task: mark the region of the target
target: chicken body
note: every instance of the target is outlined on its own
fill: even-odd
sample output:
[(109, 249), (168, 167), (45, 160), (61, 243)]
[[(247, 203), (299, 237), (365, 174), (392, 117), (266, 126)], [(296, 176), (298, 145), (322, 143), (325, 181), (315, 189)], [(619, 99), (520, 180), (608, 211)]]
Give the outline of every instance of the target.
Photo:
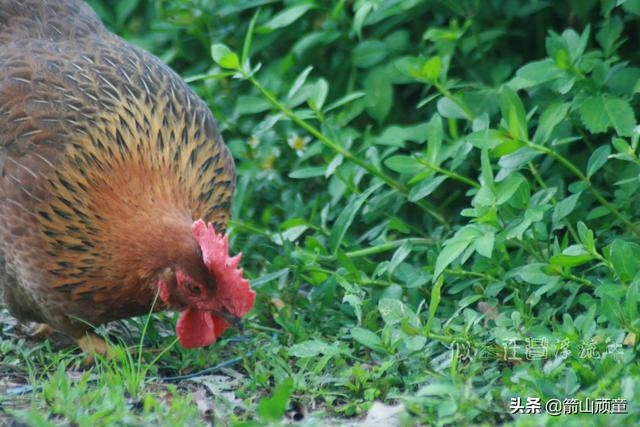
[(78, 340), (95, 325), (148, 312), (157, 292), (156, 279), (168, 265), (185, 265), (188, 272), (203, 268), (188, 255), (199, 251), (191, 235), (191, 225), (198, 217), (212, 223), (216, 230), (224, 233), (235, 181), (235, 166), (206, 104), (171, 70), (158, 59), (107, 31), (93, 11), (80, 0), (0, 0), (0, 290), (11, 313), (17, 318), (46, 324)]

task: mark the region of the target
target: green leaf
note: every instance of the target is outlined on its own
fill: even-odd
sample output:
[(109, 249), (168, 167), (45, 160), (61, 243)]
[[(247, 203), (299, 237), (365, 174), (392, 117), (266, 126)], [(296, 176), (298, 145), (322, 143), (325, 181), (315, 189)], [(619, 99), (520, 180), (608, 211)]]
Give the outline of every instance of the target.
[(96, 13), (102, 19), (105, 24), (112, 24), (116, 25), (115, 18), (115, 14), (112, 6), (105, 4), (98, 0), (86, 0), (86, 2)]
[(640, 283), (638, 280), (634, 280), (630, 285), (627, 291), (625, 299), (626, 317), (629, 319), (638, 319), (638, 305), (640, 297)]
[(442, 61), (439, 56), (435, 56), (430, 58), (425, 63), (422, 68), (422, 73), (427, 80), (431, 82), (437, 82), (439, 78), (440, 73), (442, 66)]
[(496, 201), (494, 193), (489, 186), (483, 185), (478, 191), (475, 196), (473, 200), (473, 205), (480, 207), (489, 207), (494, 206)]
[(634, 112), (629, 103), (625, 100), (621, 98), (608, 95), (602, 95), (589, 97), (580, 107), (580, 112), (581, 120), (590, 132), (597, 133), (601, 133), (607, 131), (609, 127), (613, 126), (619, 136), (630, 136), (636, 123)]
[(329, 164), (326, 169), (324, 176), (327, 178), (334, 174), (335, 170), (341, 165), (344, 160), (344, 159), (343, 155), (339, 154), (337, 154)]
[(370, 2), (363, 2), (357, 10), (354, 17), (353, 22), (353, 28), (358, 37), (362, 37), (362, 29), (365, 23), (366, 19), (374, 7), (374, 4)]
[(454, 236), (446, 241), (445, 241), (443, 250), (438, 255), (434, 270), (433, 282), (435, 282), (440, 275), (448, 265), (449, 265), (476, 239), (484, 234), (474, 225), (467, 225), (456, 232)]
[[(628, 12), (636, 15), (640, 15), (640, 1), (638, 0), (628, 0), (624, 2), (623, 1), (622, 6), (625, 12)], [(622, 4), (618, 2), (617, 1), (616, 5)]]
[(640, 245), (620, 239), (615, 239), (609, 248), (609, 259), (616, 273), (620, 279), (626, 282), (630, 281), (640, 270)]
[(510, 134), (514, 139), (521, 140), (528, 140), (528, 132), (526, 114), (522, 103), (516, 92), (508, 86), (503, 86), (499, 94), (499, 102), (503, 118), (507, 123)]
[(288, 177), (295, 179), (303, 179), (315, 177), (324, 176), (326, 168), (324, 167), (307, 167), (295, 170), (289, 173)]
[(378, 351), (384, 351), (382, 341), (379, 336), (370, 330), (358, 327), (353, 327), (350, 331), (352, 337), (361, 344), (373, 350)]
[(545, 144), (550, 137), (555, 127), (565, 119), (571, 106), (571, 103), (564, 103), (554, 102), (547, 108), (541, 116), (533, 139), (536, 143)]
[(366, 96), (366, 92), (353, 92), (337, 100), (331, 104), (325, 109), (324, 114), (335, 109), (343, 106), (358, 99)]
[(589, 159), (587, 166), (587, 177), (591, 177), (607, 162), (608, 158), (611, 153), (611, 148), (608, 144), (597, 148), (592, 154)]
[(392, 274), (395, 270), (407, 257), (411, 253), (412, 249), (411, 244), (407, 242), (405, 242), (395, 251), (388, 265), (387, 270), (388, 274)]
[(291, 393), (293, 390), (293, 381), (291, 378), (287, 378), (277, 385), (271, 397), (265, 397), (260, 400), (258, 406), (258, 412), (263, 419), (274, 421), (280, 421), (284, 416)]
[(611, 70), (612, 74), (606, 82), (606, 85), (615, 93), (621, 96), (628, 96), (640, 92), (640, 67), (626, 67), (619, 69)]
[(262, 33), (268, 33), (274, 30), (288, 26), (292, 24), (305, 14), (305, 13), (315, 6), (311, 3), (304, 3), (302, 4), (294, 5), (276, 14), (268, 21), (257, 29), (257, 32)]
[(438, 56), (434, 56), (423, 62), (419, 68), (411, 67), (409, 71), (415, 77), (419, 79), (424, 80), (428, 82), (435, 83), (438, 81), (441, 69), (442, 69), (442, 59)]
[(582, 221), (579, 221), (577, 225), (577, 229), (581, 242), (587, 250), (588, 252), (592, 253), (596, 252), (594, 235), (593, 231), (588, 228)]
[(499, 131), (495, 130), (487, 129), (477, 131), (465, 136), (464, 139), (467, 142), (480, 149), (492, 149), (497, 146), (504, 142), (504, 137)]
[(553, 277), (543, 272), (543, 268), (545, 267), (545, 264), (539, 263), (535, 263), (521, 267), (516, 270), (518, 276), (525, 282), (537, 285), (541, 285), (549, 283), (553, 278)]
[(570, 60), (570, 56), (566, 49), (562, 48), (564, 49), (559, 49), (556, 53), (554, 57), (555, 63), (559, 68), (563, 69), (567, 69), (569, 68), (571, 64)]
[(373, 142), (376, 144), (401, 147), (405, 147), (405, 142), (410, 141), (420, 143), (424, 142), (429, 135), (430, 130), (429, 123), (420, 123), (412, 126), (401, 126), (393, 125), (386, 127), (382, 134), (374, 138)]
[(612, 144), (617, 151), (621, 154), (630, 155), (632, 155), (634, 151), (628, 143), (624, 139), (620, 138), (612, 138)]
[(409, 201), (414, 202), (422, 199), (428, 196), (440, 186), (448, 177), (444, 175), (434, 176), (428, 178), (421, 181), (417, 184), (411, 187), (408, 198)]
[(481, 174), (483, 181), (483, 185), (487, 187), (495, 194), (495, 185), (492, 167), (491, 163), (489, 158), (488, 149), (482, 149), (481, 154)]
[(489, 232), (484, 235), (476, 239), (473, 243), (475, 249), (477, 253), (487, 258), (491, 258), (493, 250), (495, 238), (495, 232)]
[(252, 288), (257, 288), (262, 286), (267, 283), (287, 275), (291, 269), (287, 268), (284, 268), (279, 270), (263, 275), (257, 278), (250, 281)]
[(410, 336), (404, 339), (403, 343), (406, 347), (409, 352), (411, 353), (419, 351), (424, 348), (427, 341), (426, 337), (419, 335), (413, 335), (415, 336)]
[(287, 98), (289, 99), (293, 98), (300, 89), (304, 84), (308, 76), (314, 67), (308, 65), (299, 75), (294, 82), (291, 87), (288, 93)]
[(432, 115), (432, 116), (428, 123), (427, 140), (428, 142), (426, 156), (428, 162), (435, 165), (439, 165), (440, 161), (440, 157), (439, 155), (441, 151), (443, 138), (444, 134), (441, 117), (437, 113)]
[(329, 87), (328, 82), (324, 78), (320, 78), (314, 85), (312, 89), (312, 92), (308, 100), (308, 103), (311, 108), (315, 110), (321, 110), (325, 102), (328, 93)]
[(550, 258), (550, 264), (553, 265), (563, 267), (574, 267), (585, 263), (590, 261), (596, 258), (588, 252), (583, 245), (572, 245), (567, 248), (560, 254), (555, 255)]
[(562, 219), (563, 219), (573, 211), (581, 194), (582, 193), (577, 193), (572, 195), (561, 200), (554, 208), (552, 216), (552, 220), (554, 224), (559, 224)]
[(601, 306), (599, 312), (603, 314), (614, 326), (621, 326), (623, 318), (623, 313), (622, 308), (618, 300), (610, 295), (604, 294), (601, 298)]
[(526, 147), (525, 143), (519, 140), (512, 139), (508, 138), (503, 138), (503, 142), (499, 145), (493, 148), (491, 152), (492, 157), (500, 157), (508, 155), (512, 153), (521, 148)]
[(387, 55), (388, 48), (384, 42), (377, 40), (365, 40), (360, 43), (353, 49), (352, 56), (354, 65), (361, 68), (369, 68), (383, 60)]
[(504, 181), (500, 182), (496, 185), (495, 193), (496, 199), (495, 201), (496, 205), (500, 205), (510, 201), (514, 194), (517, 192), (521, 185), (526, 185), (527, 181), (520, 173), (514, 173), (516, 174), (509, 175)]
[(116, 20), (118, 25), (123, 25), (127, 18), (129, 17), (139, 4), (139, 0), (121, 0), (117, 2), (116, 13)]
[(241, 115), (255, 114), (263, 112), (271, 109), (272, 105), (266, 100), (262, 97), (251, 95), (242, 95), (238, 97), (236, 103), (235, 113)]
[(599, 43), (605, 52), (606, 56), (613, 52), (624, 27), (623, 23), (619, 16), (614, 16), (606, 20), (602, 28), (596, 33), (596, 39)]
[(328, 344), (322, 341), (318, 340), (308, 340), (294, 345), (289, 348), (288, 352), (290, 356), (302, 358), (314, 357), (322, 354), (331, 353), (335, 353), (335, 350), (331, 348)]
[(509, 84), (510, 87), (515, 90), (531, 88), (556, 79), (564, 75), (564, 71), (555, 66), (555, 62), (550, 59), (545, 59), (539, 61), (531, 62), (518, 69), (516, 73), (516, 77)]
[(387, 116), (391, 108), (393, 101), (393, 90), (391, 81), (384, 67), (379, 67), (372, 70), (365, 79), (364, 84), (366, 107), (367, 111), (373, 118), (379, 122), (383, 122)]
[[(464, 33), (464, 29), (460, 28), (456, 25), (448, 28), (442, 28), (430, 26), (427, 30), (423, 35), (423, 39), (427, 40), (436, 41), (442, 41), (444, 40), (449, 41), (458, 40)], [(453, 8), (457, 5), (455, 2), (449, 4), (446, 6)], [(460, 8), (458, 13), (464, 14), (464, 8)]]
[(283, 243), (281, 239), (292, 242), (296, 240), (309, 228), (308, 225), (297, 225), (299, 226), (294, 226), (287, 229), (280, 234), (273, 235), (275, 241), (280, 244)]
[(355, 294), (345, 294), (342, 300), (342, 302), (350, 305), (353, 309), (356, 315), (358, 321), (358, 325), (362, 323), (362, 308), (363, 302), (361, 297)]
[(446, 97), (441, 97), (437, 103), (437, 107), (438, 113), (442, 116), (446, 118), (467, 119), (467, 115), (463, 108), (450, 98)]
[(211, 46), (211, 55), (213, 60), (219, 65), (224, 68), (235, 69), (240, 69), (240, 64), (238, 56), (233, 52), (224, 44), (215, 44)]
[(447, 244), (439, 254), (436, 261), (434, 272), (434, 282), (440, 274), (468, 247), (471, 241), (456, 240), (451, 242)]
[(459, 390), (457, 386), (453, 384), (449, 383), (441, 382), (437, 379), (436, 382), (433, 382), (425, 386), (420, 388), (417, 393), (418, 396), (436, 396), (439, 398), (450, 396), (455, 396), (459, 394)]
[(506, 169), (515, 169), (519, 168), (535, 158), (543, 154), (539, 151), (529, 147), (524, 147), (501, 157), (498, 163), (499, 166)]
[(389, 168), (395, 171), (400, 173), (411, 174), (416, 174), (424, 170), (425, 166), (412, 157), (404, 155), (397, 155), (389, 158), (385, 160), (384, 164)]
[(431, 328), (432, 323), (435, 317), (436, 312), (440, 302), (441, 296), (441, 289), (444, 282), (444, 278), (440, 277), (435, 284), (431, 290), (431, 294), (429, 306), (429, 316), (426, 323), (425, 328), (425, 335), (429, 335)]
[(378, 304), (378, 308), (385, 324), (390, 325), (394, 325), (401, 322), (406, 316), (404, 304), (400, 301), (395, 299), (385, 298), (381, 298)]
[(249, 57), (251, 46), (253, 40), (253, 36), (255, 29), (255, 25), (259, 16), (261, 9), (258, 8), (254, 14), (249, 24), (245, 37), (242, 50), (241, 57), (242, 66), (244, 67)]
[(563, 31), (562, 36), (567, 42), (567, 46), (568, 46), (572, 63), (576, 63), (583, 54), (586, 48), (589, 38), (591, 29), (590, 24), (587, 24), (584, 29), (582, 33), (578, 37), (578, 33), (574, 30), (570, 28)]
[(329, 243), (330, 249), (332, 253), (335, 253), (337, 249), (341, 244), (348, 229), (354, 220), (357, 213), (370, 195), (379, 188), (383, 184), (376, 184), (368, 189), (357, 197), (344, 209), (343, 209), (335, 222), (330, 234)]

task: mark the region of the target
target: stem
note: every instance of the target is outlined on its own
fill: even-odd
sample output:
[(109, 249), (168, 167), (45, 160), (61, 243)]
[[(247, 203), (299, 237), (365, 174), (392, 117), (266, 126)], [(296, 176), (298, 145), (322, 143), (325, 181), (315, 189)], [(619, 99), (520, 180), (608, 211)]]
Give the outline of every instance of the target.
[(432, 83), (436, 89), (444, 96), (450, 99), (463, 110), (469, 121), (472, 121), (474, 116), (473, 112), (459, 99), (445, 87), (437, 82)]
[[(548, 189), (548, 187), (540, 175), (536, 167), (532, 162), (528, 162), (528, 166), (530, 170), (536, 181), (540, 186), (540, 187), (544, 189)], [(573, 226), (569, 221), (565, 220), (565, 225), (566, 223), (568, 229), (574, 240), (574, 241), (579, 242), (580, 240)], [(551, 199), (555, 207), (558, 203), (558, 201), (554, 194), (554, 196)]]
[(143, 374), (144, 374), (145, 377), (148, 371), (160, 358), (174, 347), (177, 343), (179, 339), (179, 338), (176, 337), (173, 341), (158, 354), (147, 366), (144, 370)]
[(576, 275), (572, 273), (566, 272), (564, 271), (565, 269), (561, 267), (551, 266), (553, 271), (561, 276), (566, 279), (571, 280), (576, 282), (593, 288), (594, 284), (589, 280), (585, 278)]
[(436, 334), (429, 332), (430, 333), (426, 334), (427, 338), (428, 338), (446, 343), (452, 343), (457, 341), (457, 338), (438, 334)]
[(476, 272), (460, 270), (446, 269), (443, 272), (446, 274), (459, 276), (464, 277), (476, 277), (491, 281), (495, 281), (498, 280), (494, 277), (488, 274)]
[(480, 189), (481, 185), (474, 180), (465, 176), (450, 170), (442, 168), (424, 159), (416, 158), (416, 160), (434, 171), (448, 176), (453, 179), (457, 180), (475, 188)]
[[(443, 274), (454, 275), (452, 276), (469, 277), (475, 277), (484, 279), (488, 281), (497, 281), (497, 278), (489, 274), (470, 271), (460, 270), (456, 270), (448, 268), (443, 270)], [(433, 266), (426, 266), (425, 269), (433, 272), (434, 269)]]
[(406, 238), (408, 239), (403, 239), (389, 242), (375, 246), (363, 249), (347, 252), (346, 255), (349, 258), (355, 258), (362, 257), (379, 253), (385, 252), (396, 248), (407, 242), (413, 244), (431, 244), (433, 243), (431, 239), (417, 238)]
[(587, 176), (582, 173), (571, 161), (555, 151), (547, 147), (528, 141), (521, 141), (531, 148), (551, 156), (562, 164), (571, 172), (581, 180), (587, 184), (593, 196), (615, 216), (631, 229), (633, 229), (633, 223), (616, 209), (617, 208), (607, 201), (597, 188), (594, 187)]
[[(140, 373), (144, 371), (146, 374), (146, 370), (142, 370), (142, 358), (144, 339), (145, 338), (149, 323), (160, 293), (160, 289), (158, 288), (150, 309), (146, 317), (142, 332), (140, 337), (140, 341), (138, 347), (138, 357), (136, 369), (136, 373), (140, 378)], [(156, 361), (154, 361), (149, 367)]]
[[(290, 109), (283, 104), (252, 76), (244, 75), (263, 95), (270, 103), (299, 126), (321, 141), (326, 145), (347, 159), (353, 162), (367, 171), (385, 182), (390, 186), (404, 195), (408, 195), (408, 190), (402, 183), (397, 181), (380, 170), (370, 163), (358, 157), (331, 138), (328, 137), (315, 127), (299, 117)], [(436, 208), (426, 201), (422, 200), (414, 202), (429, 214), (446, 227), (450, 228), (448, 221)]]
[(269, 327), (258, 324), (254, 324), (252, 323), (245, 328), (247, 329), (251, 329), (265, 332), (269, 332), (277, 334), (281, 334), (283, 332), (282, 330)]
[(230, 219), (228, 222), (230, 226), (232, 226), (252, 232), (263, 235), (267, 237), (272, 237), (270, 232), (251, 224), (238, 220)]
[(569, 279), (592, 288), (594, 287), (594, 284), (590, 281), (589, 280), (570, 273), (562, 274), (563, 278)]

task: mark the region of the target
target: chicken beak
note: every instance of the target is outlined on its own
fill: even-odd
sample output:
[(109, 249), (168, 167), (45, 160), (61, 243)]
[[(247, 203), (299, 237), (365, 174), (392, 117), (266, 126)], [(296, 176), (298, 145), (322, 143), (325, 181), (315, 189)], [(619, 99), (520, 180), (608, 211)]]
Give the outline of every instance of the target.
[(244, 333), (244, 322), (242, 318), (237, 316), (230, 313), (225, 310), (221, 311), (215, 309), (210, 311), (225, 319), (229, 325), (240, 333)]

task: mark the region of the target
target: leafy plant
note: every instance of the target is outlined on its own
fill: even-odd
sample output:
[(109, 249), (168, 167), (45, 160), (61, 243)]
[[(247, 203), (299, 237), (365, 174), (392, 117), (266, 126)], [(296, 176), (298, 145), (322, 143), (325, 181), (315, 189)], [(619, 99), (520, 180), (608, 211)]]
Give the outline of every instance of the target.
[[(415, 420), (428, 425), (531, 425), (532, 415), (510, 413), (509, 398), (622, 398), (628, 400), (627, 415), (571, 415), (576, 423), (630, 423), (640, 415), (637, 354), (640, 229), (638, 222), (640, 161), (637, 116), (640, 69), (635, 41), (639, 1), (409, 0), (305, 1), (121, 1), (112, 9), (105, 0), (91, 2), (112, 29), (159, 55), (186, 78), (211, 107), (237, 163), (238, 180), (230, 225), (234, 250), (244, 251), (243, 265), (258, 292), (258, 304), (248, 322), (249, 340), (241, 344), (226, 341), (202, 352), (173, 349), (157, 362), (160, 369), (188, 369), (192, 360), (205, 365), (213, 352), (244, 353), (243, 382), (234, 391), (246, 404), (226, 415), (231, 422), (276, 421), (296, 406), (310, 409), (318, 419), (365, 415), (375, 401), (403, 405)], [(562, 425), (566, 419), (537, 414), (535, 424)], [(38, 417), (40, 405), (29, 416)]]

